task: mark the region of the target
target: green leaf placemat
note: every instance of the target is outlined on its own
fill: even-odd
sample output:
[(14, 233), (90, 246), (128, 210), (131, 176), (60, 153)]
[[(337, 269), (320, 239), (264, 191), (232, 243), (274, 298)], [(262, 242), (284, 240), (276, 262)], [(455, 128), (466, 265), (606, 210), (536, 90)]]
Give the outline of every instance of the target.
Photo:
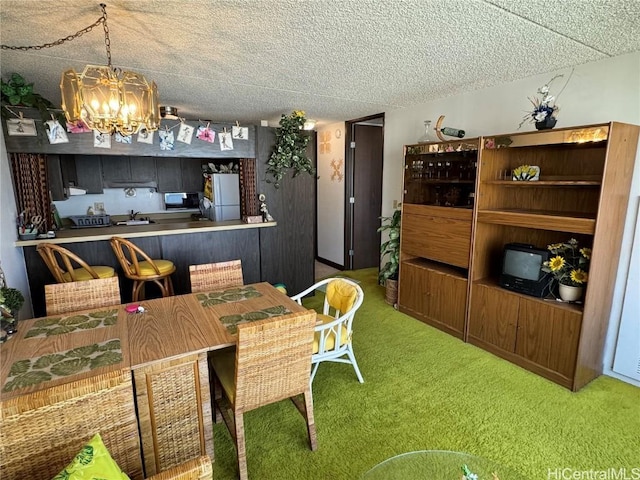
[(7, 392), (55, 379), (88, 371), (100, 367), (118, 363), (122, 361), (121, 343), (119, 339), (112, 339), (101, 343), (75, 348), (67, 351), (50, 354), (35, 358), (16, 361), (12, 366), (2, 391)]
[(203, 307), (246, 300), (251, 298), (262, 297), (261, 293), (257, 291), (255, 287), (249, 286), (244, 287), (236, 287), (228, 289), (206, 293), (200, 293), (196, 294), (196, 297), (200, 302)]
[(112, 310), (93, 312), (85, 314), (77, 314), (66, 316), (50, 317), (37, 320), (32, 328), (26, 333), (25, 338), (43, 337), (80, 331), (96, 328), (100, 328), (115, 325), (117, 321), (117, 309)]
[(240, 324), (264, 319), (266, 318), (275, 317), (291, 313), (292, 312), (282, 305), (270, 307), (264, 309), (243, 314), (228, 315), (220, 317), (221, 322), (231, 334), (237, 334), (237, 325)]

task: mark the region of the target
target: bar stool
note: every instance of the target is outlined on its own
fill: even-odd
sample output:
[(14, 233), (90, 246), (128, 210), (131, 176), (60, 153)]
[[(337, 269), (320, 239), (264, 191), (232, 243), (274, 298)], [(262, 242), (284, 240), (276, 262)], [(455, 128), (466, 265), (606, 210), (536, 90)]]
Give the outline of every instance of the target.
[[(173, 288), (170, 276), (176, 269), (175, 265), (170, 260), (156, 259), (151, 259), (142, 249), (126, 239), (119, 237), (111, 237), (110, 242), (111, 246), (123, 270), (126, 277), (134, 281), (132, 292), (132, 301), (136, 301), (144, 299), (144, 291), (142, 290), (145, 283), (151, 281), (155, 283), (160, 287), (163, 297), (173, 295)], [(141, 262), (138, 257), (143, 259)]]
[[(81, 281), (103, 278), (107, 278), (115, 276), (115, 269), (109, 266), (90, 266), (82, 259), (72, 252), (58, 245), (50, 243), (39, 243), (36, 249), (53, 275), (57, 283), (61, 283)], [(74, 263), (80, 266), (74, 269)]]

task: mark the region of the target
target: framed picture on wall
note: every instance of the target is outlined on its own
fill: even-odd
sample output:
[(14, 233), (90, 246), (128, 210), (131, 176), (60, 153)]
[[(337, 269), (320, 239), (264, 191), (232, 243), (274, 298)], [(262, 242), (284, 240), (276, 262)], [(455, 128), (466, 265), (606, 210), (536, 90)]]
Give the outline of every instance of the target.
[(35, 124), (35, 120), (31, 119), (21, 118), (14, 119), (7, 119), (7, 132), (9, 136), (37, 136), (37, 133)]

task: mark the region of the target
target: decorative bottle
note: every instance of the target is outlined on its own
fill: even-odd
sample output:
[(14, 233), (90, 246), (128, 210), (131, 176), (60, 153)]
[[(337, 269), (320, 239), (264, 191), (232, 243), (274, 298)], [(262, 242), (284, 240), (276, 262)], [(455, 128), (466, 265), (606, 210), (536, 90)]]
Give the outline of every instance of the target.
[(418, 139), (418, 143), (425, 143), (432, 142), (436, 141), (432, 134), (431, 124), (431, 120), (425, 120), (424, 123), (424, 134)]
[(440, 130), (442, 134), (455, 137), (462, 138), (466, 135), (464, 130), (447, 127), (445, 127)]

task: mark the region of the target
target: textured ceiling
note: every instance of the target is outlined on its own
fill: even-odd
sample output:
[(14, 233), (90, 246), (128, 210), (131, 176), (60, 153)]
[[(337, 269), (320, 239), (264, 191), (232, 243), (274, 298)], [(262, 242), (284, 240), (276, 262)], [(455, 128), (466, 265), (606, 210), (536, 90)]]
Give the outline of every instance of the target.
[[(640, 50), (640, 0), (218, 0), (144, 0), (134, 1), (114, 0), (107, 3), (113, 66), (140, 72), (157, 82), (161, 104), (178, 107), (180, 117), (257, 123), (264, 118), (276, 124), (281, 114), (299, 108), (321, 124), (359, 118), (538, 74)], [(6, 45), (40, 45), (74, 33), (100, 18), (99, 2), (83, 0), (0, 0), (0, 41)], [(79, 71), (87, 64), (106, 64), (103, 28), (99, 26), (77, 39), (59, 46), (30, 52), (2, 50), (0, 60), (2, 78), (16, 71), (35, 84), (36, 91), (59, 105), (59, 79), (62, 71), (72, 67)]]

